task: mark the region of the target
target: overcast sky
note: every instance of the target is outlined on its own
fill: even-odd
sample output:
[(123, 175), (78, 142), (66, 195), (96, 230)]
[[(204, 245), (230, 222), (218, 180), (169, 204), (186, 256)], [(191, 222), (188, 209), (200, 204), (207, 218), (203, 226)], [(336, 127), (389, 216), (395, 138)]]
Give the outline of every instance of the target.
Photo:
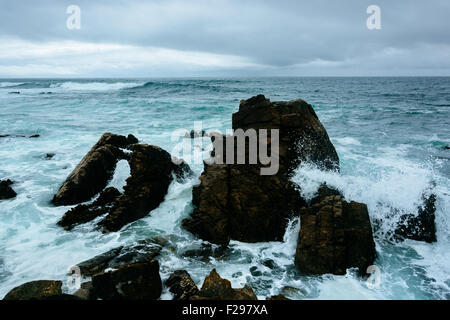
[[(200, 76), (393, 76), (433, 75), (438, 76), (450, 76), (450, 0), (354, 0), (330, 1), (276, 0), (107, 0), (0, 0), (0, 77), (177, 77)], [(368, 5), (377, 4), (381, 9), (381, 30), (369, 30), (366, 26)], [(81, 30), (69, 30), (65, 24), (70, 15), (65, 11), (70, 4), (81, 8)]]

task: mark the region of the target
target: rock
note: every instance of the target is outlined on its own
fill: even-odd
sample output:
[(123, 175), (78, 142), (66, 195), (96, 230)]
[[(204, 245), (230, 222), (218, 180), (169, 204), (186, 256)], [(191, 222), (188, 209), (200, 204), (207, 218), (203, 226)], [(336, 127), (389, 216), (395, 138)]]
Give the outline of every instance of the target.
[(108, 182), (112, 177), (117, 161), (127, 157), (120, 148), (126, 148), (137, 141), (135, 137), (130, 135), (126, 137), (109, 133), (105, 133), (100, 139), (85, 156), (62, 185), (52, 201), (56, 205), (72, 205), (87, 201), (104, 189)]
[(375, 244), (373, 238), (371, 225), (366, 205), (361, 203), (344, 201), (341, 196), (329, 196), (319, 203), (301, 210), (301, 226), (295, 258), (295, 264), (302, 274), (313, 275), (332, 273), (331, 274), (345, 275), (347, 268), (358, 267), (360, 274), (365, 274), (367, 267), (373, 264), (376, 256)]
[(99, 197), (91, 204), (86, 205), (82, 204), (75, 207), (66, 212), (62, 218), (57, 224), (62, 227), (66, 230), (70, 230), (76, 225), (88, 222), (98, 217), (107, 213), (111, 209), (113, 205), (115, 200), (120, 196), (120, 192), (114, 187), (109, 187), (100, 193)]
[(91, 281), (83, 283), (82, 283), (80, 287), (73, 295), (83, 300), (94, 300), (95, 298), (92, 291), (93, 291), (92, 282)]
[(221, 259), (226, 256), (230, 254), (230, 248), (226, 246), (218, 246), (213, 247), (212, 245), (208, 244), (203, 244), (198, 248), (191, 248), (181, 253), (181, 256), (186, 257), (195, 258), (199, 258), (205, 261), (205, 262), (209, 261), (211, 257), (215, 259)]
[(277, 294), (279, 295), (275, 295), (268, 298), (265, 299), (267, 300), (292, 300), (288, 298), (281, 294)]
[(187, 133), (185, 137), (188, 138), (195, 139), (193, 138), (205, 137), (207, 135), (205, 131), (203, 129), (201, 132), (193, 130), (192, 129), (188, 135)]
[(20, 92), (18, 91), (11, 91), (13, 92), (8, 92), (8, 94), (20, 94)]
[(418, 212), (416, 215), (412, 214), (407, 214), (400, 217), (399, 227), (395, 231), (395, 238), (398, 240), (410, 239), (418, 241), (424, 241), (428, 243), (432, 243), (437, 241), (436, 234), (435, 217), (436, 205), (435, 207), (436, 197), (435, 193), (427, 196), (423, 195), (423, 205), (418, 208)]
[(55, 155), (55, 153), (48, 153), (45, 155), (45, 159), (48, 160), (52, 159)]
[(127, 179), (127, 183), (124, 188), (124, 192), (115, 202), (107, 217), (98, 224), (105, 233), (120, 230), (123, 226), (146, 216), (151, 211), (158, 207), (164, 199), (174, 175), (180, 179), (191, 173), (189, 166), (183, 162), (178, 165), (174, 164), (169, 153), (162, 149), (156, 146), (138, 144), (131, 147), (132, 153), (129, 162), (131, 170), (131, 176)]
[(221, 278), (214, 268), (209, 275), (205, 279), (201, 289), (198, 295), (191, 297), (191, 300), (257, 300), (257, 298), (253, 291), (250, 287), (246, 286), (240, 289), (233, 289), (229, 280)]
[(51, 296), (59, 295), (63, 294), (61, 289), (62, 283), (61, 281), (43, 280), (37, 280), (39, 281), (34, 281), (23, 284), (13, 289), (7, 293), (3, 300), (42, 300)]
[[(301, 161), (310, 161), (325, 169), (339, 170), (339, 158), (324, 128), (310, 105), (301, 100), (285, 102), (272, 102), (261, 95), (241, 102), (239, 111), (233, 115), (233, 129), (279, 129), (280, 138), (279, 145), (279, 171), (273, 175), (261, 175), (262, 164), (206, 164), (200, 179), (200, 185), (193, 187), (193, 201), (194, 209), (190, 217), (181, 223), (184, 228), (202, 239), (218, 244), (227, 245), (231, 239), (246, 242), (282, 241), (286, 226), (290, 218), (298, 214), (300, 208), (307, 206), (306, 201), (300, 196), (299, 187), (289, 180)], [(273, 141), (268, 137), (267, 143), (270, 150)], [(219, 159), (223, 157), (214, 150), (214, 156)], [(249, 159), (248, 144), (247, 140), (246, 159)], [(214, 137), (214, 143), (220, 143), (220, 140)]]
[(28, 137), (31, 138), (37, 138), (41, 136), (39, 134), (35, 134)]
[(174, 294), (173, 300), (187, 300), (193, 296), (198, 295), (199, 291), (197, 287), (187, 271), (183, 270), (177, 270), (172, 273), (165, 283), (169, 287), (169, 291)]
[(15, 198), (17, 194), (14, 190), (10, 187), (14, 182), (8, 179), (6, 180), (1, 180), (0, 183), (0, 200), (3, 200)]
[(139, 263), (155, 259), (159, 254), (161, 250), (161, 246), (147, 241), (139, 241), (134, 244), (127, 246), (123, 246), (116, 248), (110, 250), (93, 258), (77, 264), (80, 269), (81, 274), (85, 277), (89, 277), (102, 272), (108, 269), (116, 269), (129, 264)]
[(341, 196), (340, 192), (337, 190), (333, 188), (328, 187), (326, 183), (324, 183), (320, 185), (320, 186), (315, 197), (313, 197), (310, 201), (310, 206), (317, 204), (323, 201), (326, 197), (331, 196)]
[(162, 291), (162, 285), (159, 270), (159, 264), (157, 260), (151, 260), (143, 262), (125, 265), (120, 267), (116, 270), (95, 275), (92, 278), (92, 292), (95, 297), (105, 300), (116, 300), (120, 299), (133, 300), (143, 300), (158, 299)]
[(48, 300), (53, 301), (51, 300), (58, 301), (68, 301), (79, 300), (83, 300), (83, 299), (77, 296), (68, 294), (60, 294), (56, 295), (47, 296), (41, 299), (42, 300)]

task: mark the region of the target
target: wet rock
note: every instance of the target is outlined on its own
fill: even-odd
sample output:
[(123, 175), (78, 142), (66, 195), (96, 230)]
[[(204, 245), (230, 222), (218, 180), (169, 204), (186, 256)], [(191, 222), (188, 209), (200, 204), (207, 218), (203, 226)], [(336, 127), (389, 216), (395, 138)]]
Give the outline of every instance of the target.
[(407, 214), (400, 217), (399, 227), (395, 231), (395, 238), (398, 240), (410, 239), (418, 241), (424, 241), (428, 243), (432, 243), (437, 241), (436, 236), (435, 214), (436, 208), (435, 204), (436, 200), (435, 194), (431, 194), (423, 197), (424, 204), (418, 208), (418, 214)]
[(39, 134), (36, 134), (29, 136), (29, 138), (38, 138), (41, 136)]
[(174, 294), (173, 300), (187, 300), (193, 296), (198, 295), (199, 291), (197, 287), (187, 271), (183, 270), (177, 270), (172, 273), (166, 281), (165, 284), (169, 287), (169, 291)]
[(190, 300), (257, 300), (257, 298), (253, 291), (250, 287), (246, 286), (240, 289), (233, 289), (229, 280), (221, 278), (214, 268), (209, 275), (205, 279), (202, 287), (197, 296), (192, 296)]
[(186, 257), (195, 258), (199, 258), (205, 261), (209, 261), (210, 258), (221, 259), (226, 256), (230, 253), (230, 248), (226, 246), (213, 246), (209, 244), (203, 244), (198, 248), (192, 248), (188, 249), (182, 253), (181, 252), (181, 256)]
[(312, 205), (317, 204), (323, 201), (326, 197), (333, 196), (342, 196), (341, 193), (337, 190), (333, 188), (328, 187), (326, 183), (323, 183), (319, 188), (316, 195), (311, 199), (310, 203), (311, 207)]
[(41, 299), (41, 300), (58, 301), (68, 301), (79, 300), (83, 300), (83, 299), (77, 296), (68, 294), (60, 294), (56, 295), (47, 296)]
[(14, 182), (9, 179), (5, 180), (1, 180), (0, 183), (0, 200), (3, 200), (15, 198), (17, 194), (12, 188), (11, 186)]
[(130, 135), (127, 137), (109, 133), (105, 133), (100, 139), (85, 156), (62, 185), (52, 201), (56, 205), (72, 205), (87, 201), (104, 189), (110, 179), (111, 179), (118, 160), (126, 158), (125, 153), (119, 148), (126, 148), (137, 141), (135, 137)]
[(63, 294), (61, 289), (62, 283), (61, 281), (43, 280), (37, 280), (39, 281), (34, 281), (23, 284), (13, 289), (6, 294), (3, 300), (42, 300), (51, 296), (59, 295)]
[(127, 179), (127, 183), (124, 188), (124, 192), (115, 202), (113, 207), (107, 217), (101, 221), (99, 225), (105, 233), (120, 230), (123, 226), (146, 216), (163, 202), (174, 175), (180, 179), (192, 173), (189, 166), (183, 162), (178, 165), (173, 163), (170, 154), (164, 150), (156, 146), (138, 144), (131, 147), (132, 153), (129, 161), (131, 172), (131, 176)]
[(103, 300), (151, 300), (160, 298), (162, 290), (162, 285), (159, 270), (159, 264), (157, 260), (151, 260), (143, 262), (130, 264), (119, 267), (117, 270), (98, 274), (93, 276), (92, 281), (92, 291), (94, 296)]
[(8, 92), (8, 94), (20, 94), (20, 92), (18, 91), (11, 91), (13, 92)]
[(111, 209), (113, 205), (115, 200), (121, 195), (117, 189), (113, 187), (109, 187), (100, 193), (99, 197), (91, 204), (86, 205), (82, 204), (75, 207), (66, 212), (62, 218), (57, 224), (62, 227), (66, 230), (70, 230), (76, 225), (88, 222), (98, 217), (107, 213)]
[(357, 267), (361, 274), (365, 274), (367, 267), (373, 264), (376, 254), (371, 225), (366, 205), (361, 203), (344, 201), (341, 196), (329, 196), (319, 203), (301, 210), (301, 226), (295, 258), (295, 263), (297, 267), (303, 274), (314, 275), (331, 273), (341, 275), (345, 274), (348, 268)]
[[(232, 239), (245, 242), (282, 241), (288, 220), (297, 214), (300, 208), (307, 206), (306, 201), (300, 196), (299, 187), (289, 180), (297, 166), (303, 161), (310, 161), (325, 169), (339, 170), (339, 159), (326, 131), (318, 119), (311, 105), (301, 100), (285, 102), (272, 102), (261, 95), (241, 102), (239, 111), (233, 115), (233, 129), (279, 129), (280, 138), (279, 145), (279, 169), (275, 175), (261, 175), (261, 164), (206, 164), (200, 179), (201, 183), (193, 188), (193, 204), (195, 208), (190, 217), (181, 223), (184, 228), (202, 239), (218, 244), (227, 244)], [(223, 154), (213, 152), (216, 159), (223, 159)], [(249, 155), (248, 140), (245, 155), (248, 163)], [(272, 146), (272, 140), (268, 137), (267, 142), (269, 151)], [(214, 138), (215, 143), (220, 143), (220, 139)], [(237, 153), (235, 149), (235, 161)]]
[(275, 295), (268, 298), (265, 299), (267, 300), (292, 300), (288, 298), (282, 294), (277, 294), (279, 295)]
[(94, 300), (95, 298), (93, 294), (93, 289), (92, 282), (91, 281), (83, 283), (82, 283), (80, 287), (73, 295), (83, 300)]
[(48, 160), (52, 159), (55, 155), (55, 153), (48, 153), (45, 155), (45, 159)]
[(147, 261), (155, 259), (159, 254), (161, 250), (161, 246), (147, 241), (138, 241), (137, 243), (127, 246), (123, 246), (116, 248), (110, 250), (93, 258), (77, 264), (80, 269), (81, 274), (85, 277), (89, 277), (102, 272), (108, 269), (116, 269), (129, 264), (141, 263)]

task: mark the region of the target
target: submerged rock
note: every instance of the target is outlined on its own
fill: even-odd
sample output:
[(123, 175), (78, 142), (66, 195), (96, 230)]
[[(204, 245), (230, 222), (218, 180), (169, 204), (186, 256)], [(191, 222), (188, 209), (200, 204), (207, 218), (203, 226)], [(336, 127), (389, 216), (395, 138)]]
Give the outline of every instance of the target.
[(174, 294), (173, 300), (187, 300), (193, 296), (198, 295), (199, 291), (197, 287), (187, 271), (183, 270), (178, 270), (173, 272), (167, 280), (166, 279), (165, 285), (169, 287), (169, 291)]
[(118, 231), (125, 225), (144, 217), (151, 211), (158, 207), (164, 199), (174, 175), (180, 179), (191, 173), (189, 166), (183, 162), (180, 164), (174, 164), (170, 154), (164, 150), (156, 146), (146, 145), (135, 145), (131, 147), (132, 153), (129, 162), (131, 170), (131, 175), (128, 179), (122, 195), (117, 198), (108, 215), (98, 224), (104, 232)]
[(162, 290), (162, 284), (159, 272), (159, 264), (157, 260), (148, 261), (124, 265), (113, 271), (97, 274), (92, 277), (92, 293), (94, 297), (104, 300), (116, 300), (120, 299), (133, 300), (151, 300), (160, 298)]
[(99, 197), (91, 204), (86, 205), (82, 204), (75, 207), (66, 212), (59, 222), (57, 224), (62, 227), (66, 230), (70, 230), (76, 225), (88, 222), (106, 213), (110, 210), (113, 205), (115, 200), (120, 196), (120, 192), (114, 187), (109, 187), (100, 193)]
[(0, 183), (0, 200), (5, 200), (14, 198), (18, 195), (17, 194), (11, 187), (12, 183), (13, 184), (15, 183), (9, 179), (5, 180), (1, 180)]
[(197, 295), (190, 298), (192, 300), (258, 300), (252, 289), (246, 285), (240, 289), (233, 289), (229, 280), (221, 278), (214, 268), (209, 275), (205, 279), (201, 289)]
[(433, 194), (423, 197), (424, 204), (418, 208), (418, 214), (408, 214), (401, 216), (399, 227), (395, 231), (395, 237), (399, 240), (410, 239), (418, 241), (424, 241), (428, 243), (432, 243), (437, 241), (436, 235), (435, 214), (436, 208), (435, 204), (436, 200), (436, 196)]
[(321, 202), (300, 210), (301, 224), (295, 258), (295, 263), (298, 269), (304, 274), (315, 275), (331, 273), (341, 275), (345, 274), (347, 269), (355, 267), (359, 268), (360, 274), (365, 274), (367, 267), (373, 264), (376, 256), (375, 244), (373, 238), (371, 224), (366, 205), (361, 203), (344, 201), (341, 196), (328, 196)]
[[(266, 167), (260, 164), (206, 164), (200, 179), (201, 183), (193, 188), (193, 204), (195, 208), (190, 217), (181, 223), (184, 228), (199, 237), (213, 243), (226, 245), (232, 239), (245, 242), (276, 241), (282, 240), (288, 220), (298, 213), (299, 209), (306, 206), (306, 202), (300, 195), (298, 186), (289, 180), (297, 166), (303, 161), (310, 161), (325, 169), (339, 170), (339, 158), (325, 130), (311, 106), (302, 100), (297, 100), (286, 102), (271, 102), (263, 96), (259, 95), (248, 100), (242, 101), (238, 112), (233, 115), (233, 129), (256, 129), (279, 129), (279, 154), (274, 149), (272, 155), (279, 156), (279, 170), (273, 175), (261, 175), (261, 169)], [(267, 138), (268, 151), (272, 148), (272, 138)], [(248, 140), (244, 158), (249, 159)], [(215, 159), (223, 159), (223, 155), (214, 152)]]
[(3, 300), (42, 300), (47, 299), (53, 296), (58, 296), (62, 294), (62, 290), (61, 289), (62, 285), (62, 281), (42, 280), (37, 280), (39, 281), (34, 281), (23, 284), (13, 289), (6, 294)]
[(62, 185), (52, 201), (56, 205), (71, 205), (80, 203), (88, 200), (105, 188), (107, 182), (111, 179), (118, 160), (126, 158), (126, 156), (120, 148), (126, 148), (138, 141), (132, 134), (127, 137), (109, 133), (105, 133), (100, 139), (85, 156)]

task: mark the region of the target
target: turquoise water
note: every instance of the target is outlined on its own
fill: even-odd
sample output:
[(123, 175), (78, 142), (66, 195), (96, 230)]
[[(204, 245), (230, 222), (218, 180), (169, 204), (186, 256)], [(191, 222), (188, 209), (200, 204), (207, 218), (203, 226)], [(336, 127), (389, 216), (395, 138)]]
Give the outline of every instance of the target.
[[(0, 79), (0, 135), (11, 135), (0, 139), (0, 179), (9, 178), (16, 182), (13, 186), (18, 195), (15, 199), (0, 202), (0, 297), (22, 282), (40, 279), (66, 279), (66, 270), (73, 265), (116, 246), (156, 235), (163, 235), (171, 239), (173, 249), (164, 251), (161, 258), (161, 275), (165, 280), (173, 269), (185, 268), (199, 285), (213, 267), (236, 286), (251, 285), (260, 298), (278, 293), (289, 285), (292, 298), (301, 299), (450, 299), (450, 150), (444, 150), (450, 143), (450, 78), (270, 78), (240, 79), (206, 79), (22, 80)], [(372, 221), (383, 220), (375, 234), (378, 256), (376, 264), (381, 270), (381, 283), (379, 289), (371, 289), (350, 270), (345, 276), (302, 277), (296, 273), (293, 262), (300, 221), (293, 220), (286, 232), (285, 242), (249, 244), (232, 242), (229, 254), (220, 259), (205, 259), (183, 258), (182, 251), (201, 245), (200, 241), (180, 228), (180, 223), (191, 211), (191, 190), (202, 170), (202, 164), (191, 164), (197, 176), (184, 183), (173, 183), (164, 203), (149, 216), (125, 227), (119, 232), (105, 235), (93, 230), (93, 223), (80, 226), (68, 233), (55, 225), (68, 207), (53, 208), (48, 202), (66, 177), (103, 133), (134, 134), (141, 142), (158, 145), (170, 152), (178, 142), (171, 140), (172, 131), (179, 129), (193, 130), (194, 121), (202, 121), (203, 129), (226, 129), (231, 127), (231, 114), (238, 110), (239, 101), (261, 93), (273, 101), (301, 98), (313, 105), (341, 158), (341, 174), (322, 172), (307, 164), (299, 168), (295, 179), (301, 186), (305, 197), (311, 196), (322, 181), (340, 189), (347, 199), (367, 203)], [(436, 182), (437, 206), (437, 243), (429, 244), (413, 241), (398, 243), (389, 240), (400, 214), (413, 211), (420, 203), (421, 194), (432, 182)], [(121, 161), (110, 184), (120, 188), (129, 174), (127, 162)], [(261, 262), (272, 259), (275, 266), (271, 269)], [(56, 153), (50, 161), (45, 159), (46, 153)], [(171, 295), (164, 291), (162, 299), (169, 299)], [(38, 134), (39, 138), (32, 139), (23, 137)]]

